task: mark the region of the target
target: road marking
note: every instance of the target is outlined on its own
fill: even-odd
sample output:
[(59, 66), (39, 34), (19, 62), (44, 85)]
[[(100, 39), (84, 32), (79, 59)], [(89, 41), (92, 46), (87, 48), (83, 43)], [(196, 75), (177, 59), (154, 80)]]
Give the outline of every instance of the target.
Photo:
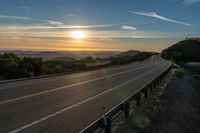
[(7, 133), (15, 133), (19, 132), (23, 130), (39, 123), (53, 117), (62, 113), (63, 113), (63, 112), (78, 106), (87, 102), (94, 99), (107, 93), (113, 90), (126, 85), (134, 81), (135, 80), (136, 80), (145, 76), (145, 75), (149, 75), (148, 74), (153, 72), (156, 71), (156, 70), (161, 68), (161, 64), (158, 68), (154, 69), (153, 70), (143, 74), (135, 78), (129, 80), (121, 84), (109, 89), (98, 94), (82, 101), (78, 103), (67, 107), (63, 109), (53, 113), (54, 114), (51, 114), (45, 117), (43, 117), (39, 119), (28, 124), (16, 129), (9, 132)]
[(53, 89), (40, 92), (24, 96), (20, 97), (7, 100), (3, 101), (0, 102), (0, 106), (1, 105), (17, 101), (32, 97), (45, 94), (50, 93), (52, 92), (61, 90), (72, 87), (79, 85), (82, 85), (83, 84), (92, 82), (108, 78), (119, 75), (133, 71), (141, 69), (148, 67), (150, 66), (143, 66), (145, 67), (136, 68), (125, 71), (124, 71), (117, 73), (109, 75), (104, 76), (102, 77), (89, 80), (73, 84), (57, 88)]

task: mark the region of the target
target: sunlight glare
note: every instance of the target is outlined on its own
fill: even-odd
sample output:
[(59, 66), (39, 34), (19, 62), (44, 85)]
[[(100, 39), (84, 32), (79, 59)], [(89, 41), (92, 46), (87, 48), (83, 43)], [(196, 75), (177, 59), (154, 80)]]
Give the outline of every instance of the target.
[(73, 31), (72, 34), (72, 38), (77, 39), (77, 40), (84, 39), (86, 35), (85, 32), (81, 31)]

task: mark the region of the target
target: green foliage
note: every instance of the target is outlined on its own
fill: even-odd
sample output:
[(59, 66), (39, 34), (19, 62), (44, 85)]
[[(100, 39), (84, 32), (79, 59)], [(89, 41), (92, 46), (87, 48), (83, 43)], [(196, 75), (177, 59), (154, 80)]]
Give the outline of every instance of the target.
[(56, 67), (57, 69), (56, 71), (70, 72), (71, 74), (71, 72), (85, 70), (86, 68), (85, 62), (84, 64), (82, 61), (74, 60), (76, 59), (71, 60), (67, 60), (63, 59), (65, 60), (61, 60), (53, 59), (55, 60), (46, 61), (45, 64), (46, 66), (52, 68), (52, 67)]
[(43, 67), (43, 65), (42, 58), (36, 58), (24, 57), (20, 63), (20, 68), (22, 68), (25, 72), (31, 76), (37, 76), (41, 75), (45, 73), (43, 70), (44, 65)]
[(135, 61), (141, 61), (146, 59), (152, 55), (152, 53), (148, 52), (142, 52), (134, 56), (124, 56), (117, 58), (110, 58), (112, 66), (113, 65), (121, 65), (131, 63)]
[(167, 58), (165, 59), (171, 60), (177, 62), (200, 62), (200, 38), (193, 38), (189, 39), (186, 39), (177, 43), (166, 49), (162, 51), (162, 57)]
[(60, 70), (59, 70), (54, 66), (49, 67), (44, 64), (42, 60), (42, 58), (33, 58), (27, 57), (21, 58), (16, 55), (12, 53), (5, 53), (2, 55), (0, 55), (0, 76), (4, 78), (5, 79), (23, 78), (27, 77), (38, 76), (46, 74), (52, 74), (60, 72), (64, 72)]
[(80, 60), (81, 62), (86, 63), (91, 63), (95, 62), (95, 58), (94, 60), (93, 57), (89, 56), (90, 57), (86, 57)]
[(200, 74), (194, 74), (193, 77), (197, 79), (200, 79)]
[[(21, 57), (20, 57), (12, 53), (5, 53), (2, 55), (0, 55), (0, 78), (9, 79), (20, 78), (31, 77), (36, 76), (53, 74), (64, 73), (72, 73), (74, 72), (100, 68), (105, 67), (112, 65), (117, 65), (126, 64), (130, 63), (134, 61), (140, 61), (145, 59), (151, 56), (153, 54), (151, 53), (146, 52), (142, 52), (134, 56), (123, 56), (119, 58), (107, 58), (103, 59), (99, 58), (94, 59), (91, 57), (87, 57), (80, 60), (77, 60), (73, 58), (69, 57), (59, 57), (52, 60), (47, 61), (43, 62), (42, 58)], [(89, 67), (86, 66), (86, 63), (96, 62), (97, 61), (110, 61), (112, 62), (104, 65)]]
[(179, 77), (183, 77), (185, 73), (185, 70), (182, 68), (178, 68), (177, 70), (176, 68), (175, 75)]
[(9, 60), (4, 60), (0, 59), (0, 75), (7, 79), (17, 78), (20, 77), (24, 77), (28, 76), (24, 71), (20, 69), (18, 65), (14, 63)]

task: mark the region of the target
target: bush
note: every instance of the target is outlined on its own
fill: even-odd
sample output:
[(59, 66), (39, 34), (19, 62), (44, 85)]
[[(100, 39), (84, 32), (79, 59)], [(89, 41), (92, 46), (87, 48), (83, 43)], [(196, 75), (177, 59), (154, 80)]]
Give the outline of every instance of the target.
[(0, 55), (0, 74), (3, 79), (23, 78), (27, 77), (36, 76), (42, 75), (46, 73), (42, 59), (43, 58), (32, 58), (26, 57), (22, 58), (12, 53), (5, 53), (2, 55)]
[(162, 51), (162, 57), (175, 62), (200, 62), (200, 53), (199, 55), (200, 47), (200, 39), (198, 38), (192, 38), (190, 39), (186, 39), (177, 43), (166, 49)]
[(182, 68), (178, 68), (177, 70), (176, 68), (175, 75), (179, 77), (183, 77), (185, 73), (185, 70)]

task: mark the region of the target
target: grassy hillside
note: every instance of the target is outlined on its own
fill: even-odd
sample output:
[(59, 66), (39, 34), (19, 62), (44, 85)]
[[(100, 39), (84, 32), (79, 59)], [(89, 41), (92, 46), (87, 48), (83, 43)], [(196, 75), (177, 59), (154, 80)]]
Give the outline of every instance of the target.
[(0, 80), (10, 79), (21, 78), (38, 76), (62, 73), (71, 73), (100, 68), (105, 67), (116, 65), (121, 65), (131, 63), (135, 61), (141, 61), (151, 56), (152, 54), (153, 53), (145, 52), (141, 52), (138, 54), (134, 56), (127, 55), (127, 53), (133, 55), (132, 52), (128, 51), (129, 52), (122, 52), (120, 57), (118, 59), (117, 57), (113, 58), (112, 57), (108, 58), (95, 58), (91, 56), (86, 57), (81, 59), (77, 59), (70, 57), (64, 56), (66, 57), (57, 57), (53, 59), (45, 61), (41, 58), (23, 57), (21, 57), (13, 53), (8, 53), (0, 54)]
[(166, 49), (162, 51), (162, 55), (164, 58), (178, 62), (200, 62), (200, 38), (189, 38), (191, 39), (186, 39), (177, 43)]
[(124, 52), (117, 54), (116, 54), (110, 57), (115, 58), (119, 58), (127, 56), (132, 56), (132, 57), (140, 53), (140, 51), (136, 50), (131, 50)]

